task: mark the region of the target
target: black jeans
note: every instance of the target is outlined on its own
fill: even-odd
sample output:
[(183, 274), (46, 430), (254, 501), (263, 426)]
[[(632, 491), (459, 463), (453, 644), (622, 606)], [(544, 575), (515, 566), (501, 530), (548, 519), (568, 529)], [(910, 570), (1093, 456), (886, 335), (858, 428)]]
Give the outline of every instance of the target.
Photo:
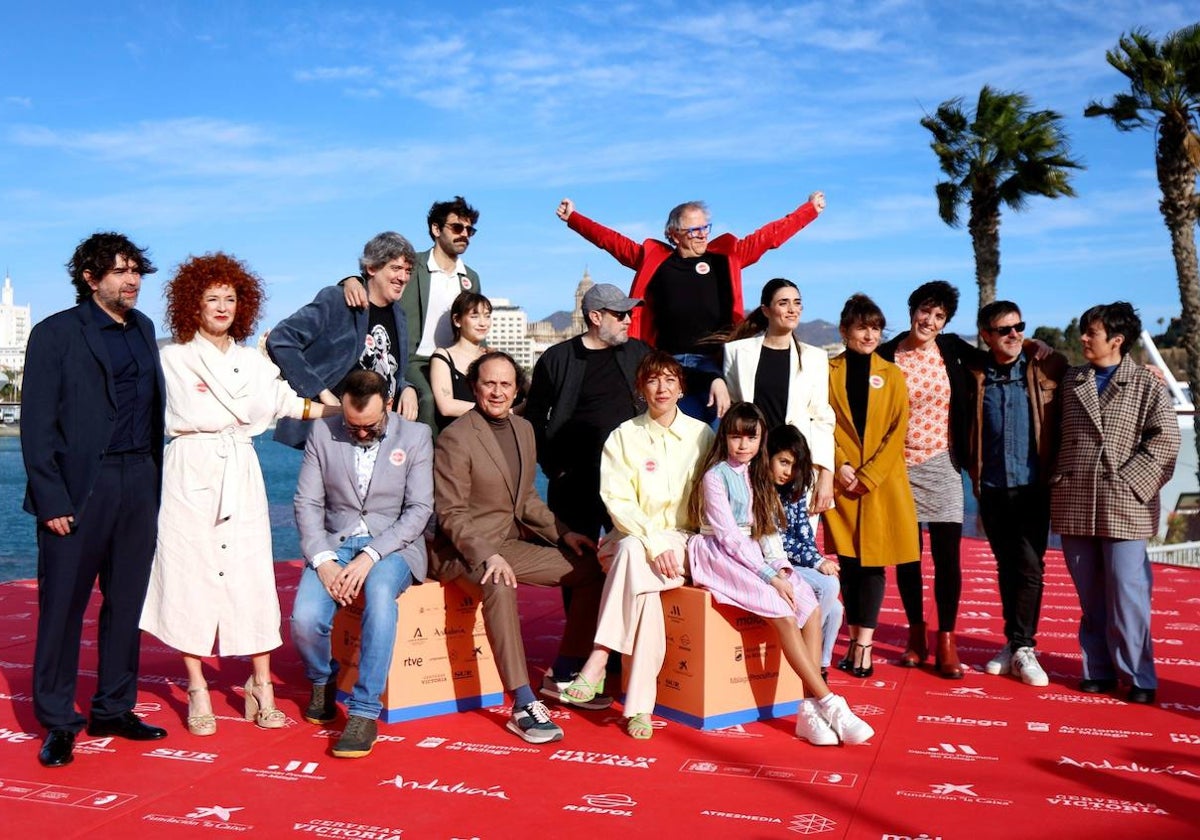
[(1047, 546), (1049, 523), (1049, 495), (1043, 487), (1031, 485), (1004, 489), (982, 488), (980, 496), (980, 514), (989, 543), (997, 562), (998, 582), (1004, 621), (1004, 632), (1011, 649), (1034, 646), (1043, 593), (1044, 557)]

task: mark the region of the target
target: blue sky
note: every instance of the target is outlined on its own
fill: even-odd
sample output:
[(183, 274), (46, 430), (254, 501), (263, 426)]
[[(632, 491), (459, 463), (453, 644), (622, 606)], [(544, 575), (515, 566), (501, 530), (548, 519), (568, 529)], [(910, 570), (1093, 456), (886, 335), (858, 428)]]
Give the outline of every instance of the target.
[(790, 211), (814, 189), (826, 191), (829, 209), (819, 220), (744, 273), (747, 301), (774, 275), (795, 279), (803, 291), (807, 319), (835, 320), (844, 298), (860, 289), (877, 298), (895, 327), (904, 324), (906, 294), (925, 279), (946, 278), (961, 288), (965, 305), (952, 326), (972, 333), (975, 290), (970, 236), (938, 219), (933, 187), (940, 175), (919, 117), (954, 95), (973, 101), (982, 85), (1025, 91), (1039, 107), (1063, 112), (1075, 152), (1089, 167), (1075, 178), (1078, 199), (1032, 200), (1024, 214), (1004, 214), (999, 295), (1019, 301), (1030, 324), (1062, 325), (1093, 303), (1124, 298), (1136, 303), (1149, 325), (1180, 310), (1168, 237), (1159, 214), (1151, 132), (1119, 133), (1106, 122), (1081, 117), (1086, 102), (1125, 89), (1103, 57), (1123, 32), (1140, 25), (1159, 37), (1196, 19), (1183, 3), (1011, 1), (1004, 3), (949, 2), (480, 4), (215, 2), (5, 3), (0, 20), (0, 261), (37, 320), (74, 302), (63, 264), (78, 241), (96, 230), (119, 229), (147, 247), (162, 270), (146, 281), (140, 307), (161, 323), (163, 283), (186, 256), (221, 249), (246, 260), (268, 283), (267, 328), (355, 267), (364, 241), (391, 228), (428, 247), (424, 218), (431, 202), (461, 193), (483, 212), (466, 261), (480, 272), (485, 293), (522, 303), (535, 319), (567, 306), (585, 267), (597, 281), (628, 285), (631, 273), (566, 229), (553, 210), (568, 195), (582, 212), (636, 238), (659, 235), (669, 207), (697, 197), (710, 203), (715, 230), (744, 234)]

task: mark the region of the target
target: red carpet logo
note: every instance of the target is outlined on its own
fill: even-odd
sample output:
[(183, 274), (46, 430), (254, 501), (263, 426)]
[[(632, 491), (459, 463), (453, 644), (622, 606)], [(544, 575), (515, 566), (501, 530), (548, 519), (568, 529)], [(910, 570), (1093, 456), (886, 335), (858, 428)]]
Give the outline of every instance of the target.
[(1063, 756), (1058, 760), (1058, 765), (1097, 770), (1111, 770), (1129, 773), (1155, 775), (1159, 774), (1199, 779), (1200, 776), (1185, 769), (1180, 769), (1171, 764), (1161, 768), (1142, 765), (1135, 761), (1127, 764), (1114, 764), (1108, 759), (1098, 762), (1074, 759), (1068, 756)]
[(1169, 812), (1159, 807), (1154, 803), (1147, 803), (1123, 800), (1068, 794), (1057, 794), (1046, 798), (1047, 804), (1078, 808), (1093, 811), (1098, 811), (1114, 813), (1135, 813), (1159, 815), (1169, 815)]
[(572, 750), (557, 750), (547, 758), (552, 761), (562, 761), (594, 765), (648, 769), (658, 759), (639, 756), (631, 757), (624, 755)]
[(916, 717), (917, 723), (929, 723), (970, 727), (1008, 727), (1007, 721), (999, 720), (979, 719), (947, 714), (943, 715), (927, 715), (921, 714)]
[(228, 822), (233, 812), (243, 810), (243, 807), (226, 807), (215, 805), (206, 807), (198, 807), (185, 816), (189, 819), (200, 819), (208, 817), (215, 817), (223, 822)]
[(213, 764), (219, 755), (215, 753), (203, 752), (165, 748), (156, 748), (142, 754), (149, 757), (209, 764)]
[(815, 834), (833, 831), (837, 824), (834, 820), (818, 814), (793, 815), (791, 826), (787, 829), (791, 832), (802, 834)]
[(309, 819), (303, 822), (293, 823), (292, 828), (293, 832), (300, 832), (329, 837), (369, 838), (373, 840), (402, 840), (403, 834), (403, 829), (383, 826), (362, 824), (340, 820)]
[(1005, 806), (1013, 804), (1011, 800), (982, 796), (974, 790), (976, 784), (958, 784), (945, 782), (929, 785), (930, 791), (900, 790), (896, 792), (898, 796), (909, 798), (932, 799), (947, 802), (966, 802), (976, 804)]
[(585, 794), (581, 798), (587, 805), (568, 804), (563, 806), (563, 810), (585, 813), (603, 814), (615, 816), (632, 817), (632, 810), (638, 803), (626, 794), (612, 793), (604, 793), (602, 794)]
[(302, 760), (294, 759), (282, 764), (272, 764), (262, 768), (242, 767), (242, 772), (251, 774), (260, 779), (268, 779), (276, 781), (290, 781), (305, 780), (324, 781), (326, 776), (316, 773), (318, 762), (306, 762)]
[(36, 739), (37, 735), (33, 733), (28, 733), (17, 730), (11, 730), (6, 727), (0, 727), (0, 743), (13, 743), (18, 744), (28, 742)]
[(238, 832), (245, 832), (253, 830), (254, 826), (231, 821), (232, 814), (244, 810), (243, 806), (231, 806), (213, 805), (211, 806), (196, 806), (182, 817), (168, 814), (145, 814), (142, 819), (149, 822), (170, 824)]
[(968, 762), (979, 761), (998, 761), (998, 756), (982, 755), (971, 745), (963, 744), (940, 743), (922, 750), (918, 749), (909, 749), (908, 754), (938, 759), (964, 761)]
[(713, 810), (704, 810), (699, 813), (705, 816), (746, 821), (759, 823), (778, 824), (782, 825), (783, 820), (777, 817), (770, 816)]
[(421, 782), (414, 780), (405, 780), (403, 776), (397, 774), (394, 778), (381, 780), (380, 786), (392, 785), (399, 790), (416, 790), (470, 796), (478, 796), (509, 801), (507, 793), (497, 785), (492, 785), (486, 788), (477, 788), (471, 787), (461, 782), (456, 782), (452, 784), (441, 783), (437, 778), (427, 782)]

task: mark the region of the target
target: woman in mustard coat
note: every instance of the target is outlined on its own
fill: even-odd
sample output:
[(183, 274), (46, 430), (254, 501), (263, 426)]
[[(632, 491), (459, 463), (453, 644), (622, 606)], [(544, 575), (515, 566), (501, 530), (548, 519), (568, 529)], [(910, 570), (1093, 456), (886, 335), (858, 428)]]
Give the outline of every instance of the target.
[(885, 321), (882, 311), (869, 297), (855, 293), (843, 307), (839, 328), (847, 351), (830, 361), (829, 399), (835, 415), (834, 507), (825, 512), (825, 550), (839, 555), (842, 588), (850, 641), (848, 652), (837, 667), (861, 678), (873, 675), (872, 641), (883, 599), (885, 567), (919, 559), (916, 510), (904, 462), (904, 446), (908, 417), (908, 395), (903, 371), (876, 355)]

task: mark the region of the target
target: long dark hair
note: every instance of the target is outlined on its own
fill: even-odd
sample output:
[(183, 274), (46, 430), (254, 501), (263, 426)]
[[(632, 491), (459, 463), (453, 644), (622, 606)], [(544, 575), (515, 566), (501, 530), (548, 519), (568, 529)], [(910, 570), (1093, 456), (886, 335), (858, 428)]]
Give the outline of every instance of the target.
[(766, 421), (760, 409), (752, 403), (740, 402), (732, 404), (721, 420), (714, 442), (697, 476), (689, 498), (688, 510), (691, 521), (698, 524), (702, 521), (703, 505), (703, 478), (715, 465), (729, 458), (728, 436), (753, 434), (756, 429), (760, 439), (759, 451), (747, 466), (752, 495), (751, 516), (751, 536), (755, 539), (776, 533), (784, 515), (779, 498), (771, 480), (766, 442)]
[(781, 452), (787, 452), (793, 457), (794, 463), (793, 478), (791, 483), (781, 488), (783, 497), (790, 503), (794, 503), (807, 493), (813, 482), (813, 465), (810, 448), (805, 437), (796, 427), (789, 424), (783, 424), (771, 430), (768, 436), (766, 445), (768, 462)]

